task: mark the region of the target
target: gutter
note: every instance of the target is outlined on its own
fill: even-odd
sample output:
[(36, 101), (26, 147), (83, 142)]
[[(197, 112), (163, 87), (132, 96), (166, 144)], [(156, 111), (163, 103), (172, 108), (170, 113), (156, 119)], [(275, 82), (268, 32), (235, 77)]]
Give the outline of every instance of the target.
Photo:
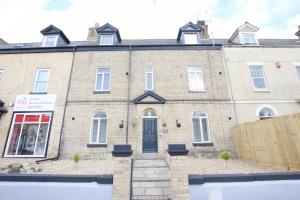
[(131, 72), (132, 68), (131, 63), (131, 56), (132, 48), (133, 47), (129, 46), (129, 55), (128, 72), (128, 90), (127, 95), (128, 93), (127, 100), (127, 108), (126, 125), (126, 135), (125, 144), (128, 144), (128, 136), (129, 132), (128, 134), (129, 128), (129, 120), (130, 104), (130, 100), (131, 84)]
[(74, 61), (75, 57), (75, 53), (77, 49), (77, 46), (74, 46), (72, 52), (72, 60), (70, 72), (68, 83), (67, 92), (64, 105), (64, 108), (62, 120), (62, 125), (59, 138), (59, 142), (57, 156), (52, 158), (43, 159), (41, 160), (37, 160), (36, 163), (41, 163), (39, 162), (54, 160), (58, 160), (60, 156), (60, 151), (61, 147), (62, 137), (64, 126), (66, 110), (67, 106), (67, 102), (69, 94), (71, 82), (71, 79), (73, 71)]

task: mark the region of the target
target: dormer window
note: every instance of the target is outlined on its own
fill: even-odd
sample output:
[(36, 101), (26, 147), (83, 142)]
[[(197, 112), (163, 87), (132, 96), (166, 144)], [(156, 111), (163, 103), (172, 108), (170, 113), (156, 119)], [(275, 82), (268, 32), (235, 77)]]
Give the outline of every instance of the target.
[(114, 43), (114, 35), (112, 34), (108, 35), (101, 35), (100, 38), (100, 45), (113, 45)]
[(53, 47), (57, 46), (58, 36), (59, 35), (47, 35), (49, 36), (44, 36), (43, 45), (41, 46), (46, 47)]
[(187, 44), (196, 44), (200, 43), (198, 41), (198, 37), (197, 33), (184, 33), (184, 43)]
[(246, 45), (250, 45), (252, 44), (257, 45), (258, 43), (255, 33), (251, 32), (240, 32), (240, 37), (241, 43)]

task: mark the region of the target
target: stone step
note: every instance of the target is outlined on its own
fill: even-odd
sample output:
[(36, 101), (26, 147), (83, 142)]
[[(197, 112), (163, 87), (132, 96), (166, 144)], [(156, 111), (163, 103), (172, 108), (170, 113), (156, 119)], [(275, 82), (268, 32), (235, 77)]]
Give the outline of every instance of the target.
[(132, 187), (137, 188), (149, 188), (154, 187), (167, 188), (171, 188), (171, 182), (168, 180), (163, 180), (159, 181), (155, 181), (151, 182), (147, 181), (146, 182), (142, 181), (133, 181), (132, 183)]
[(158, 195), (150, 196), (143, 196), (135, 195), (137, 196), (133, 196), (132, 199), (133, 200), (170, 200), (172, 199), (171, 196)]
[(139, 167), (168, 167), (168, 166), (165, 160), (164, 159), (160, 160), (162, 159), (156, 159), (154, 160), (135, 160), (134, 162), (134, 166), (133, 166), (134, 168)]
[(171, 189), (169, 188), (164, 188), (152, 187), (154, 188), (149, 187), (147, 188), (133, 188), (133, 196), (167, 196), (171, 195)]
[(145, 160), (149, 159), (153, 160), (158, 159), (158, 160), (165, 159), (165, 157), (159, 154), (153, 153), (143, 153), (145, 154), (140, 154), (135, 156), (136, 161), (137, 160), (142, 160), (140, 159)]

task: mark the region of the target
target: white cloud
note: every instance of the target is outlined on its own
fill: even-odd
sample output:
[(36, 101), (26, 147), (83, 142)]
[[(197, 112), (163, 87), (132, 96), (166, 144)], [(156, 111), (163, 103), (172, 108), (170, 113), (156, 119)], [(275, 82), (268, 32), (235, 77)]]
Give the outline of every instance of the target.
[[(210, 30), (214, 32), (214, 37), (229, 38), (236, 28), (246, 21), (258, 26), (260, 29), (260, 36), (266, 38), (274, 36), (278, 37), (293, 38), (293, 33), (297, 31), (296, 24), (300, 23), (299, 18), (295, 17), (287, 22), (287, 27), (283, 30), (276, 30), (273, 25), (267, 23), (274, 19), (274, 15), (280, 15), (285, 13), (293, 6), (297, 5), (294, 0), (284, 0), (275, 3), (270, 0), (248, 0), (240, 1), (236, 0), (228, 7), (230, 11), (224, 14), (227, 16), (218, 16), (215, 10), (217, 6), (221, 1), (213, 0), (187, 0), (185, 1), (179, 0), (88, 0), (84, 1), (80, 0), (71, 0), (72, 3), (70, 7), (63, 11), (47, 11), (43, 9), (45, 5), (49, 0), (0, 0), (0, 16), (1, 22), (0, 33), (0, 37), (9, 42), (33, 42), (42, 40), (41, 30), (50, 24), (52, 24), (63, 30), (70, 40), (85, 40), (87, 35), (88, 27), (93, 26), (96, 21), (101, 25), (108, 22), (120, 29), (122, 39), (137, 38), (171, 38), (175, 39), (177, 37), (178, 29), (189, 21), (196, 22), (197, 18), (201, 19), (204, 17), (213, 19), (209, 22)], [(206, 14), (205, 15), (206, 8), (210, 8)], [(272, 5), (272, 9), (268, 8)]]

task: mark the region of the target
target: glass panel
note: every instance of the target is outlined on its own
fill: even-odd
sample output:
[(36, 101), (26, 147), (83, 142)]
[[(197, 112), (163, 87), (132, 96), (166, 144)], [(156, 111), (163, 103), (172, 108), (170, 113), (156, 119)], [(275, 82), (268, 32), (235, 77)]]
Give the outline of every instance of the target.
[(39, 133), (36, 146), (35, 155), (44, 155), (45, 148), (47, 136), (48, 128), (49, 124), (41, 124), (40, 127)]
[(104, 89), (105, 91), (109, 90), (109, 84), (110, 78), (110, 74), (106, 73), (104, 75), (103, 91)]
[(96, 90), (102, 90), (102, 79), (103, 75), (101, 74), (97, 74), (96, 85)]
[(0, 70), (0, 80), (1, 80), (4, 74), (4, 70)]
[(209, 121), (205, 118), (202, 118), (201, 121), (202, 125), (202, 129), (204, 142), (205, 142), (209, 141), (208, 130), (208, 122), (206, 121)]
[(202, 72), (195, 72), (196, 80), (196, 89), (199, 90), (204, 89), (203, 79), (202, 74)]
[(47, 81), (48, 75), (48, 70), (39, 70), (38, 73), (37, 81)]
[(99, 121), (98, 119), (94, 119), (92, 122), (92, 129), (91, 138), (91, 142), (95, 143), (96, 142), (97, 142), (98, 129), (98, 125)]
[(154, 111), (151, 111), (150, 116), (156, 116), (156, 115)]
[(101, 35), (100, 44), (105, 45), (112, 45), (113, 43), (113, 35)]
[(194, 142), (201, 142), (201, 138), (200, 127), (200, 123), (199, 119), (193, 119), (193, 124), (194, 138)]
[(208, 114), (204, 111), (202, 110), (198, 110), (193, 112), (193, 117), (206, 117), (207, 115)]
[(16, 151), (17, 147), (18, 140), (20, 135), (21, 128), (21, 124), (18, 124), (14, 125), (14, 126), (10, 140), (10, 142), (8, 150), (7, 155), (14, 155)]
[(263, 108), (259, 113), (259, 116), (262, 117), (270, 117), (275, 116), (274, 112), (269, 108), (265, 108), (267, 107)]
[(100, 67), (98, 69), (98, 73), (110, 73), (110, 68), (106, 68)]
[(106, 113), (104, 112), (98, 112), (96, 113), (95, 113), (93, 117), (96, 118), (106, 118)]
[(262, 68), (261, 66), (251, 66), (250, 69), (252, 78), (253, 77), (264, 77), (263, 73)]
[(266, 88), (266, 84), (264, 78), (253, 78), (253, 80), (255, 88), (259, 88), (262, 89)]
[(185, 44), (198, 44), (197, 34), (184, 34), (184, 38)]
[(34, 151), (35, 142), (37, 134), (38, 128), (38, 124), (25, 124), (24, 123), (22, 132), (21, 137), (18, 148), (18, 155), (33, 155)]
[(300, 77), (300, 66), (297, 66), (296, 68), (298, 75), (299, 79)]
[(23, 122), (23, 119), (24, 115), (16, 115), (15, 120), (15, 122)]
[(255, 35), (252, 33), (242, 33), (243, 41), (244, 44), (256, 44), (256, 42)]
[(101, 119), (100, 122), (100, 132), (99, 139), (99, 143), (106, 143), (106, 136), (107, 124), (107, 120), (105, 119)]
[(189, 85), (190, 90), (196, 90), (197, 89), (196, 86), (196, 78), (194, 73), (193, 72), (189, 72), (191, 73), (188, 73)]
[(41, 122), (50, 122), (50, 120), (51, 114), (43, 114), (42, 117)]
[(37, 92), (42, 92), (46, 91), (47, 83), (48, 82), (38, 82), (37, 80), (34, 91)]
[(152, 67), (146, 67), (146, 73), (152, 73), (153, 71)]
[(46, 39), (45, 46), (50, 47), (51, 47), (55, 46), (56, 38), (57, 37), (48, 37), (50, 36), (46, 37)]
[(26, 115), (25, 118), (25, 122), (39, 122), (40, 116), (41, 115)]
[(147, 84), (146, 89), (148, 90), (152, 90), (153, 86), (152, 79), (152, 73), (148, 73), (146, 74), (147, 76), (146, 75), (147, 80)]

